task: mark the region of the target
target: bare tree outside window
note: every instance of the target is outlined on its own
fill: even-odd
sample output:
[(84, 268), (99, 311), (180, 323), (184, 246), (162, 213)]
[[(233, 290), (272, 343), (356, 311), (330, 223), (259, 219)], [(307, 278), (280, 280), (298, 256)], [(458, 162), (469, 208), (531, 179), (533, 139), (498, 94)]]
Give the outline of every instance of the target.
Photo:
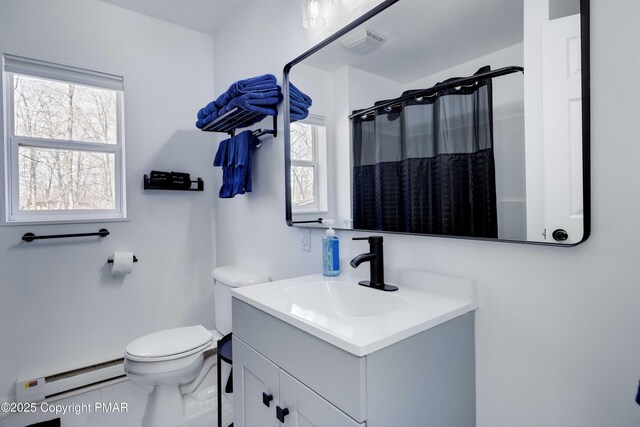
[[(18, 151), (19, 209), (27, 211), (40, 210), (55, 210), (114, 209), (116, 204), (115, 177), (115, 154), (98, 149), (63, 149), (38, 147), (38, 139), (68, 141), (101, 144), (118, 144), (117, 95), (116, 91), (14, 74), (13, 79), (13, 109), (14, 113), (13, 132), (15, 136), (24, 137), (26, 142), (21, 142)], [(34, 139), (32, 144), (27, 138)]]
[(292, 204), (296, 207), (303, 207), (315, 204), (316, 200), (314, 178), (315, 180), (315, 146), (313, 125), (297, 122), (291, 124), (290, 128), (291, 154), (292, 163), (291, 170), (291, 182)]

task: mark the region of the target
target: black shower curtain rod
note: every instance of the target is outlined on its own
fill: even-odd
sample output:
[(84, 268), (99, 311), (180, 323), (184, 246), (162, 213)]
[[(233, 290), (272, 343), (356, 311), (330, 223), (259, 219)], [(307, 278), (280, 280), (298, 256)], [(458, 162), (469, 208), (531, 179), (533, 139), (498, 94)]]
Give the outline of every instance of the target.
[(357, 112), (349, 116), (349, 120), (359, 116), (365, 116), (376, 111), (377, 109), (388, 107), (397, 103), (413, 98), (429, 96), (439, 91), (447, 89), (452, 87), (465, 86), (486, 78), (491, 78), (498, 77), (518, 72), (524, 73), (524, 68), (517, 66), (510, 66), (495, 70), (477, 74), (470, 77), (461, 78), (449, 82), (436, 85), (430, 88), (414, 92), (366, 109)]

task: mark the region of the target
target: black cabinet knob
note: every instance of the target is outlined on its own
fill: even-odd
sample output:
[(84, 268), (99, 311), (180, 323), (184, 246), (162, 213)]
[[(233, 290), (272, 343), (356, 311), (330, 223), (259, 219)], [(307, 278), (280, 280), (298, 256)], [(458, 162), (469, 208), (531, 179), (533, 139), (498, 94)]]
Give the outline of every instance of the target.
[(282, 423), (286, 422), (285, 421), (285, 415), (286, 417), (289, 413), (289, 409), (287, 408), (282, 408), (278, 406), (276, 406), (276, 418)]
[(262, 394), (262, 400), (264, 405), (268, 407), (270, 407), (270, 403), (273, 399), (273, 395), (272, 394), (268, 394), (264, 392)]
[(555, 229), (557, 230), (553, 231), (552, 236), (556, 241), (566, 241), (568, 238), (569, 237), (567, 232), (563, 229)]

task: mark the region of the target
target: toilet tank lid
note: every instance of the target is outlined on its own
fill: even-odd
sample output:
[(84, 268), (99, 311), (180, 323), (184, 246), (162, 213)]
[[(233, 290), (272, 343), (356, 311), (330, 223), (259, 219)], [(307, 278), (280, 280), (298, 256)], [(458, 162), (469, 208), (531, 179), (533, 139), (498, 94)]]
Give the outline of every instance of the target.
[(212, 278), (233, 287), (237, 287), (257, 284), (269, 282), (270, 278), (266, 275), (257, 271), (244, 267), (236, 265), (231, 265), (227, 266), (223, 266), (213, 269), (211, 273)]

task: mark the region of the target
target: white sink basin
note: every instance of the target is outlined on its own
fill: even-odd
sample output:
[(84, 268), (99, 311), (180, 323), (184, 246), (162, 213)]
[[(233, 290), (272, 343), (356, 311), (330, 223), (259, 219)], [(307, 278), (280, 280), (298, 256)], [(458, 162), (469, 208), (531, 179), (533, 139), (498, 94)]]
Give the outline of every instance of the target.
[(322, 280), (322, 281), (301, 284), (288, 287), (282, 290), (283, 295), (288, 298), (291, 303), (291, 313), (312, 321), (315, 315), (332, 316), (337, 316), (349, 318), (362, 318), (383, 315), (407, 306), (408, 302), (402, 298), (391, 294), (383, 294), (383, 292), (372, 293), (372, 290), (361, 286), (354, 286), (347, 282)]
[(434, 274), (413, 270), (402, 270), (385, 268), (387, 282), (399, 286), (399, 291), (386, 292), (357, 285), (362, 278), (343, 274), (336, 278), (327, 278), (321, 275), (307, 276), (240, 288), (232, 290), (232, 296), (357, 356), (363, 356), (473, 310), (477, 307), (475, 287), (472, 281), (468, 279)]

